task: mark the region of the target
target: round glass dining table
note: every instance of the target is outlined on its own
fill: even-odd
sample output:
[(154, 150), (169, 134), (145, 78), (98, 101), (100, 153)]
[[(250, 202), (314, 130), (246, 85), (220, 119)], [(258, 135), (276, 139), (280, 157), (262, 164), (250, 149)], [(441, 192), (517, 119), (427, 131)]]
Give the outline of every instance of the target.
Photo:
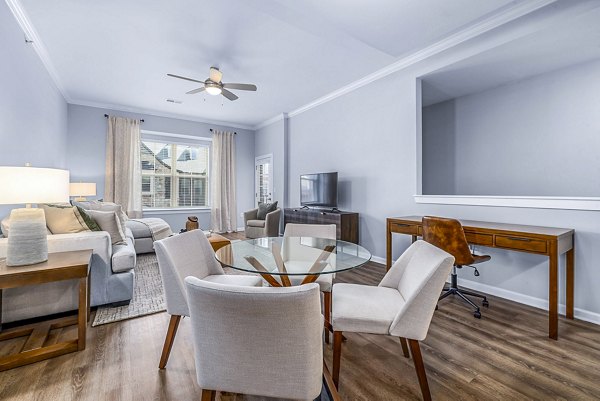
[[(313, 282), (321, 275), (334, 273), (349, 270), (363, 265), (371, 259), (371, 253), (362, 246), (345, 241), (311, 237), (267, 237), (240, 241), (236, 241), (217, 250), (215, 255), (219, 262), (234, 269), (259, 274), (272, 286), (288, 286)], [(281, 276), (279, 281), (273, 276)]]

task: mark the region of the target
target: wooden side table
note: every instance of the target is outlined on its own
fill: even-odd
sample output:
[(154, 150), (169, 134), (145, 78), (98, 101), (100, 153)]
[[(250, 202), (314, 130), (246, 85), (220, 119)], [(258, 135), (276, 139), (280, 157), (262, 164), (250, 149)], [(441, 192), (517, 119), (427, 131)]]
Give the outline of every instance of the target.
[(223, 236), (219, 235), (220, 234), (211, 233), (211, 234), (208, 238), (209, 241), (212, 247), (215, 252), (219, 249), (231, 243), (231, 241)]
[[(37, 324), (0, 331), (0, 341), (21, 337), (28, 337), (20, 352), (0, 358), (0, 371), (6, 370), (76, 351), (84, 350), (86, 345), (86, 328), (89, 317), (89, 265), (93, 250), (76, 251), (55, 253), (50, 253), (48, 261), (34, 265), (14, 267), (6, 266), (5, 260), (0, 261), (0, 323), (1, 321), (1, 293), (2, 289), (47, 283), (73, 279), (79, 279), (79, 300), (78, 315), (74, 317), (67, 317)], [(43, 346), (50, 331), (75, 324), (79, 325), (77, 339), (45, 346)]]

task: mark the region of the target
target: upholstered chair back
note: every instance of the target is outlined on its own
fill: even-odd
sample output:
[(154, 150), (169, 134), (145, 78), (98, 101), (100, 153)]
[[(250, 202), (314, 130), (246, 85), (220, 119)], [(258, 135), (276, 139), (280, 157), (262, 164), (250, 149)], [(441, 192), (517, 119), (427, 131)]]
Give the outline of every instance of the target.
[(292, 287), (252, 287), (232, 286), (200, 280), (194, 277), (187, 277), (185, 281), (189, 300), (198, 385), (204, 389), (281, 398), (313, 400), (320, 394), (322, 381), (322, 340), (323, 322), (320, 310), (319, 287), (315, 283)]
[(411, 245), (407, 251), (397, 260), (385, 276), (379, 285), (386, 287), (398, 289), (405, 302), (390, 327), (390, 334), (392, 335), (421, 341), (425, 338), (441, 291), (454, 263), (454, 257), (448, 253), (424, 241), (417, 241)]
[[(289, 223), (285, 226), (283, 238), (297, 237), (297, 239), (284, 241), (283, 260), (304, 261), (311, 263), (315, 261), (321, 254), (322, 250), (318, 248), (313, 248), (302, 242), (307, 241), (307, 237), (331, 239), (336, 241), (336, 224), (329, 225), (317, 224), (299, 224)], [(331, 263), (335, 262), (335, 254), (333, 254), (327, 259)], [(300, 237), (306, 237), (302, 240)]]
[(222, 268), (215, 258), (214, 252), (205, 234), (199, 229), (173, 236), (154, 243), (165, 294), (167, 312), (172, 315), (189, 316), (189, 312), (184, 282), (185, 277), (194, 276), (201, 279), (209, 275), (225, 274)]

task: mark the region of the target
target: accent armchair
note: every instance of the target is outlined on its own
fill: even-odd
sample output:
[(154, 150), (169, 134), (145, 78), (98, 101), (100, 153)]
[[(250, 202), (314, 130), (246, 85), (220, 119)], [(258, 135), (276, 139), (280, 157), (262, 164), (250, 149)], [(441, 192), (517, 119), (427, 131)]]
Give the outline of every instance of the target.
[(275, 237), (279, 235), (279, 229), (281, 214), (282, 213), (281, 208), (277, 208), (274, 212), (267, 213), (265, 220), (260, 220), (257, 218), (258, 208), (244, 212), (245, 234), (247, 238)]
[(194, 277), (187, 277), (185, 281), (188, 294), (194, 347), (197, 381), (202, 390), (202, 401), (214, 400), (216, 391), (289, 399), (315, 400), (321, 392), (323, 372), (323, 360), (322, 339), (323, 321), (320, 311), (319, 286), (314, 283), (293, 287), (267, 287), (259, 288), (232, 286), (200, 280)]
[(204, 232), (200, 230), (194, 230), (155, 242), (155, 249), (165, 293), (167, 311), (171, 316), (159, 365), (159, 369), (164, 369), (167, 363), (181, 317), (190, 315), (184, 281), (186, 276), (193, 276), (206, 281), (242, 286), (253, 286), (258, 287), (262, 286), (262, 278), (248, 275), (226, 275), (214, 256), (214, 252)]
[(430, 393), (419, 344), (425, 338), (441, 291), (454, 263), (454, 257), (446, 252), (424, 241), (417, 241), (396, 261), (377, 287), (354, 284), (334, 284), (333, 289), (333, 323), (334, 335), (333, 380), (338, 387), (340, 370), (342, 338), (343, 331), (399, 336), (405, 358), (409, 357), (406, 338), (409, 344), (424, 400), (431, 400)]

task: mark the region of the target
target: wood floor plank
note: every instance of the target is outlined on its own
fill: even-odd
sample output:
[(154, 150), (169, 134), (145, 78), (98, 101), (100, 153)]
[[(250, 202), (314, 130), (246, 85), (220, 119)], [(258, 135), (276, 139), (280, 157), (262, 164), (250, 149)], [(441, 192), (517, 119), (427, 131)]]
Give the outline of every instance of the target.
[[(489, 296), (490, 307), (482, 309), (482, 320), (474, 319), (468, 308), (455, 299), (443, 300), (434, 315), (429, 333), (421, 347), (433, 398), (439, 400), (600, 400), (600, 327), (586, 322), (561, 318), (559, 322), (559, 341), (547, 339), (547, 311)], [(150, 400), (171, 401), (200, 399), (201, 390), (196, 382), (190, 320), (182, 319), (167, 368), (159, 371), (158, 365), (169, 317), (166, 312), (88, 329), (86, 350), (0, 373), (0, 399), (10, 401), (46, 400), (51, 399), (86, 401)], [(348, 340), (343, 344), (340, 380), (340, 394), (343, 400), (421, 400), (421, 394), (412, 359), (404, 359), (398, 338), (365, 334), (347, 333)], [(377, 285), (385, 273), (385, 266), (370, 262), (361, 268), (337, 274), (334, 281)], [(57, 342), (73, 339), (76, 334), (71, 327), (52, 331), (48, 341)], [(263, 397), (218, 393), (217, 401), (263, 401)], [(0, 355), (23, 345), (25, 339), (13, 339), (0, 344)], [(331, 368), (332, 348), (325, 346), (325, 359)], [(243, 234), (235, 233), (229, 239), (244, 239)]]

